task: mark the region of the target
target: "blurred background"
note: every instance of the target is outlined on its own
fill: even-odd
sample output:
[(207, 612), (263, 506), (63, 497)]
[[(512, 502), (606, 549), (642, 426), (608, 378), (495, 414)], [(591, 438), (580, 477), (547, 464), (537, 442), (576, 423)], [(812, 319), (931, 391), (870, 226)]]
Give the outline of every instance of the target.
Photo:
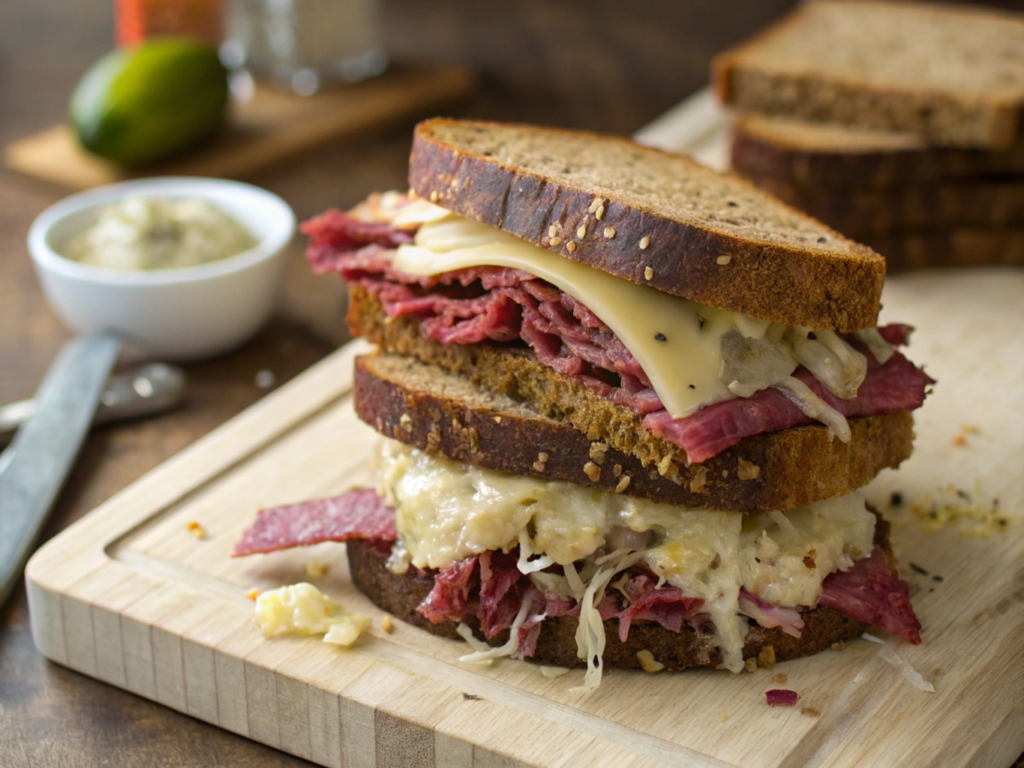
[[(645, 0), (532, 0), (494, 4), (477, 0), (382, 0), (379, 4), (379, 49), (395, 67), (454, 66), (467, 68), (479, 78), (470, 96), (442, 111), (464, 117), (518, 121), (630, 135), (706, 84), (711, 56), (751, 34), (795, 5), (787, 0), (732, 0), (710, 3)], [(31, 643), (21, 590), (0, 614), (0, 763), (18, 765), (195, 765), (297, 765), (303, 763), (46, 662)], [(137, 477), (346, 342), (340, 281), (309, 276), (298, 237), (291, 249), (283, 295), (273, 321), (253, 342), (226, 357), (187, 366), (193, 388), (187, 409), (141, 423), (95, 429), (57, 507), (47, 535), (60, 530)], [(0, 144), (5, 145), (63, 122), (72, 91), (86, 69), (115, 45), (115, 7), (105, 0), (0, 0)], [(57, 185), (0, 169), (0, 404), (30, 397), (60, 345), (71, 336), (52, 312), (38, 287), (24, 243), (29, 225), (42, 210), (68, 193)], [(430, 109), (326, 143), (247, 175), (246, 180), (278, 194), (291, 205), (300, 221), (329, 207), (349, 208), (374, 190), (404, 189), (412, 123), (441, 109)], [(321, 0), (320, 6), (335, 6), (331, 24), (314, 24), (312, 48), (351, 33), (359, 18), (345, 15), (346, 0)], [(354, 71), (354, 78), (375, 72), (384, 62), (370, 55)], [(291, 79), (294, 90), (315, 90), (320, 83)], [(288, 7), (293, 0), (253, 2), (242, 5)], [(1024, 1), (985, 4), (1024, 11)]]

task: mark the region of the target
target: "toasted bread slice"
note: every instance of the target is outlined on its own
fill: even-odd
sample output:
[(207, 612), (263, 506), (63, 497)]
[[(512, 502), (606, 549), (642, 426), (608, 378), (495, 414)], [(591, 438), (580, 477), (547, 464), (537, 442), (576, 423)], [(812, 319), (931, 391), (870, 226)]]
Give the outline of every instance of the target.
[[(353, 539), (346, 543), (351, 576), (354, 585), (376, 605), (393, 616), (436, 635), (458, 640), (455, 623), (447, 619), (435, 624), (430, 622), (415, 610), (434, 586), (435, 571), (411, 568), (404, 574), (394, 574), (386, 568), (388, 552), (369, 542)], [(680, 633), (668, 631), (655, 622), (637, 621), (631, 625), (626, 644), (619, 641), (617, 621), (604, 621), (606, 641), (603, 659), (607, 668), (634, 669), (641, 667), (637, 653), (646, 649), (670, 671), (699, 667), (717, 667), (722, 661), (719, 650), (712, 645), (710, 634), (700, 635), (686, 624)], [(870, 627), (826, 605), (802, 613), (805, 626), (800, 638), (791, 637), (778, 628), (763, 628), (752, 621), (743, 652), (743, 658), (757, 658), (764, 649), (771, 648), (776, 662), (811, 655), (828, 649), (835, 643), (860, 636)], [(584, 663), (577, 656), (576, 634), (577, 618), (570, 616), (548, 618), (543, 622), (535, 653), (529, 661), (573, 668)], [(888, 536), (888, 526), (880, 517), (876, 530), (875, 543), (884, 549), (889, 559), (891, 573), (896, 574), (896, 567)], [(500, 646), (509, 638), (506, 630), (486, 642)], [(465, 622), (477, 631), (475, 619), (467, 616)]]
[(1012, 181), (984, 180), (936, 182), (881, 190), (865, 189), (823, 190), (771, 177), (751, 176), (751, 180), (760, 187), (845, 233), (868, 242), (881, 236), (899, 236), (903, 233), (948, 231), (958, 229), (989, 229), (1024, 226), (1024, 178)]
[(892, 270), (939, 266), (968, 267), (990, 264), (1024, 265), (1024, 228), (1008, 229), (959, 229), (947, 231), (896, 234), (888, 237), (880, 236), (870, 238), (876, 248), (885, 256)]
[(750, 40), (721, 54), (713, 63), (713, 81), (720, 99), (744, 111), (918, 134), (933, 144), (1006, 150), (1020, 139), (1024, 101), (1024, 17), (1006, 12), (924, 4), (845, 0), (807, 3)]
[(376, 299), (357, 286), (351, 288), (352, 318), (361, 334), (390, 353), (357, 361), (355, 406), (359, 417), (388, 437), (458, 460), (500, 470), (601, 487), (668, 503), (716, 509), (747, 511), (794, 508), (817, 500), (844, 495), (868, 483), (882, 468), (895, 467), (912, 454), (913, 418), (907, 411), (849, 420), (853, 435), (849, 443), (830, 440), (825, 426), (810, 425), (749, 437), (702, 464), (687, 466), (684, 451), (645, 430), (636, 412), (598, 396), (583, 385), (539, 363), (531, 353), (494, 345), (446, 345), (421, 337), (414, 320), (403, 318), (383, 323), (383, 311)]
[(864, 189), (903, 187), (937, 180), (970, 179), (1024, 175), (1024, 140), (1001, 152), (943, 147), (930, 147), (922, 136), (910, 133), (875, 130), (760, 115), (740, 115), (734, 123), (731, 155), (733, 169), (746, 177), (767, 177), (817, 190), (854, 187)]
[(537, 245), (618, 276), (708, 305), (775, 322), (849, 331), (874, 326), (884, 277), (884, 261), (868, 248), (850, 240), (734, 176), (723, 176), (684, 157), (645, 147), (623, 138), (536, 127), (436, 119), (417, 125), (410, 163), (410, 185), (417, 194), (461, 215), (500, 228)]

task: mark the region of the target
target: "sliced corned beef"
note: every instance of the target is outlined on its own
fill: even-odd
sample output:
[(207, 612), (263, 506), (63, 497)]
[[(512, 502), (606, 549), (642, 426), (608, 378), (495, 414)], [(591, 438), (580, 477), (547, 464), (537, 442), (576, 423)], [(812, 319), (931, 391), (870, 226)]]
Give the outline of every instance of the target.
[(231, 556), (238, 557), (330, 541), (342, 542), (350, 538), (394, 541), (397, 537), (394, 521), (394, 511), (372, 489), (359, 489), (331, 499), (317, 500), (262, 510), (258, 513), (256, 522), (246, 530)]
[(825, 580), (819, 604), (832, 607), (852, 617), (903, 638), (914, 644), (919, 644), (921, 640), (919, 632), (921, 625), (915, 614), (909, 598), (909, 587), (905, 582), (890, 573), (886, 554), (876, 546), (870, 557), (857, 560), (848, 571), (831, 573)]
[[(771, 387), (746, 398), (738, 398), (711, 405), (685, 418), (675, 419), (666, 411), (637, 360), (593, 312), (571, 296), (521, 270), (486, 266), (458, 270), (431, 277), (416, 277), (392, 269), (387, 250), (412, 239), (411, 231), (388, 229), (387, 225), (363, 222), (339, 211), (330, 211), (304, 224), (303, 231), (310, 237), (309, 260), (315, 272), (338, 271), (347, 281), (360, 283), (380, 298), (388, 317), (417, 317), (423, 335), (446, 344), (502, 343), (521, 340), (529, 344), (541, 362), (564, 375), (574, 376), (609, 399), (644, 416), (643, 427), (683, 449), (692, 463), (701, 463), (749, 436), (814, 423), (784, 393)], [(899, 353), (880, 366), (863, 344), (849, 338), (868, 357), (869, 369), (855, 399), (837, 399), (803, 367), (794, 373), (822, 399), (848, 418), (916, 409), (923, 403), (926, 388), (933, 381)], [(891, 324), (878, 330), (892, 345), (906, 343), (909, 327)]]

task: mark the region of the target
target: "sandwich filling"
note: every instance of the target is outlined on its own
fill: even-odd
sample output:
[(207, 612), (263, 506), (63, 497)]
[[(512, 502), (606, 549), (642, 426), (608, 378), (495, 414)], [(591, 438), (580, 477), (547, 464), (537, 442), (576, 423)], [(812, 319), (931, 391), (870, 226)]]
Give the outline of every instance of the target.
[[(618, 636), (625, 643), (632, 621), (656, 622), (669, 631), (680, 632), (685, 625), (710, 638), (721, 654), (722, 667), (738, 673), (743, 667), (743, 646), (751, 621), (798, 637), (805, 626), (800, 613), (821, 603), (916, 642), (920, 640), (906, 585), (890, 574), (885, 554), (873, 545), (876, 519), (858, 494), (815, 503), (801, 509), (746, 515), (730, 512), (682, 508), (567, 483), (513, 475), (436, 457), (387, 439), (381, 447), (377, 490), (356, 491), (335, 499), (264, 510), (235, 550), (238, 556), (329, 540), (340, 541), (353, 537), (375, 540), (391, 550), (389, 567), (398, 573), (413, 567), (435, 575), (434, 587), (418, 610), (432, 622), (475, 616), (488, 639), (509, 628), (509, 641), (496, 648), (481, 644), (468, 661), (486, 661), (500, 656), (531, 657), (545, 618), (568, 615), (578, 616), (577, 652), (588, 668), (584, 686), (592, 690), (600, 683), (606, 619), (618, 619)], [(467, 628), (460, 631), (471, 644), (479, 642)]]
[(389, 318), (416, 317), (422, 335), (445, 344), (490, 343), (528, 345), (541, 362), (564, 375), (580, 378), (586, 385), (643, 416), (643, 428), (685, 450), (689, 462), (702, 462), (751, 435), (819, 421), (841, 440), (849, 440), (848, 419), (920, 407), (930, 379), (893, 348), (906, 342), (909, 328), (895, 325), (848, 334), (771, 323), (692, 302), (572, 261), (489, 226), (470, 221), (423, 201), (392, 193), (373, 198), (350, 215), (333, 210), (303, 226), (311, 241), (309, 257), (316, 272), (336, 270), (349, 281), (363, 286), (379, 298)]

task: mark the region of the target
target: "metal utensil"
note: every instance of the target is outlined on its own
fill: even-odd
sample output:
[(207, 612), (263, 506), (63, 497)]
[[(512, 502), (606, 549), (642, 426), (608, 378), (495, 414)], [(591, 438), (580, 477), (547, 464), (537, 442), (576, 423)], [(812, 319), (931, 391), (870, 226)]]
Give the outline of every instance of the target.
[(0, 475), (0, 607), (4, 604), (20, 575), (34, 543), (48, 517), (51, 506), (72, 466), (91, 423), (106, 382), (121, 350), (121, 340), (109, 334), (96, 334), (71, 341), (63, 347), (48, 371), (34, 398), (36, 413), (17, 433), (11, 446), (12, 456), (5, 470)]
[[(186, 393), (186, 376), (180, 367), (163, 363), (149, 363), (112, 376), (107, 383), (92, 423), (99, 424), (156, 413), (169, 409), (182, 402)], [(34, 415), (37, 409), (36, 400), (25, 400), (0, 407), (0, 445), (9, 441), (20, 426)], [(0, 459), (0, 469), (4, 465)]]

